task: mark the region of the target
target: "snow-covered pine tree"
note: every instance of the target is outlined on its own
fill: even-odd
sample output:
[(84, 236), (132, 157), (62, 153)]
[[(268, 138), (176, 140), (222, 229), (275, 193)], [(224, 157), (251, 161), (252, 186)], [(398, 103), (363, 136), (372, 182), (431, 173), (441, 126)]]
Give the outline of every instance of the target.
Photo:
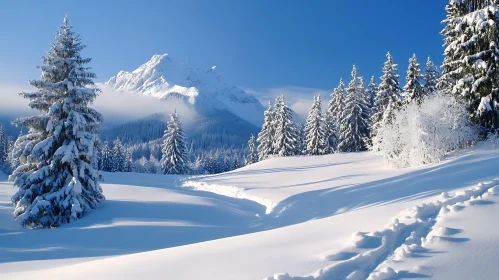
[(367, 149), (367, 144), (366, 142), (369, 136), (369, 124), (368, 103), (365, 98), (364, 86), (358, 82), (356, 66), (354, 65), (352, 72), (352, 80), (349, 84), (347, 90), (347, 95), (345, 101), (345, 108), (342, 115), (342, 122), (340, 130), (340, 142), (337, 149), (342, 152), (352, 152), (363, 151)]
[(333, 93), (331, 95), (331, 99), (328, 106), (328, 112), (335, 118), (337, 131), (338, 131), (341, 124), (341, 118), (345, 105), (345, 86), (342, 78), (340, 81), (338, 87), (334, 89)]
[(188, 171), (188, 158), (186, 144), (186, 138), (182, 128), (182, 126), (177, 113), (175, 109), (171, 116), (171, 120), (168, 122), (167, 129), (164, 134), (163, 140), (162, 157), (160, 163), (163, 173), (164, 174), (186, 174)]
[(297, 128), (293, 121), (293, 113), (291, 109), (285, 104), (283, 95), (276, 97), (275, 112), (275, 125), (276, 129), (275, 133), (274, 150), (277, 155), (282, 157), (287, 156), (291, 156), (296, 154), (298, 142), (297, 139)]
[(425, 92), (421, 85), (420, 81), (422, 77), (420, 67), (420, 65), (417, 60), (416, 53), (409, 60), (409, 62), (406, 79), (406, 84), (403, 88), (404, 99), (404, 103), (409, 103), (414, 101), (420, 103), (424, 97)]
[(111, 152), (111, 168), (110, 172), (125, 172), (126, 158), (126, 153), (124, 148), (119, 138), (116, 138), (114, 142), (113, 143), (113, 148)]
[(233, 170), (241, 168), (241, 166), (238, 155), (237, 155), (235, 156), (234, 157), (232, 162), (232, 166), (231, 170)]
[[(253, 134), (251, 134), (251, 136), (248, 142), (248, 155), (246, 161), (246, 165), (249, 165), (258, 162), (258, 155), (255, 144), (255, 138)], [(235, 157), (236, 159), (238, 158), (236, 157)]]
[(84, 47), (65, 17), (63, 26), (59, 29), (55, 41), (43, 59), (44, 66), (38, 67), (42, 72), (42, 80), (31, 80), (30, 84), (40, 91), (29, 93), (20, 93), (23, 97), (30, 100), (29, 106), (42, 114), (32, 117), (19, 118), (15, 121), (16, 125), (29, 128), (28, 134), (18, 138), (13, 149), (13, 157), (20, 160), (21, 165), (14, 170), (10, 178), (19, 190), (11, 199), (15, 204), (14, 216), (22, 226), (33, 228), (55, 227), (80, 218), (104, 199), (99, 181), (102, 177), (92, 166), (95, 144), (98, 139), (97, 131), (102, 121), (101, 114), (87, 106), (97, 98), (99, 90), (94, 87), (92, 79), (96, 77), (86, 66), (92, 59), (81, 57), (80, 52)]
[(378, 89), (375, 81), (375, 77), (373, 75), (367, 87), (366, 92), (367, 97), (369, 102), (369, 107), (371, 111), (372, 111), (375, 106), (375, 99), (377, 92)]
[(322, 104), (320, 98), (320, 94), (314, 96), (314, 100), (307, 117), (306, 121), (305, 132), (306, 138), (305, 153), (308, 155), (321, 155), (325, 153), (326, 136), (325, 132), (324, 119), (322, 113)]
[(362, 119), (366, 120), (367, 122), (367, 137), (366, 141), (370, 141), (370, 124), (372, 113), (372, 107), (370, 107), (370, 97), (365, 86), (365, 83), (363, 77), (359, 77), (359, 89), (361, 101), (360, 102), (362, 109), (362, 116), (361, 114)]
[[(499, 98), (499, 73), (497, 69), (499, 61), (499, 11), (497, 7), (497, 1), (485, 1), (452, 1), (447, 7), (448, 12), (453, 12), (446, 17), (453, 19), (444, 21), (447, 25), (442, 33), (448, 36), (445, 41), (447, 46), (445, 54), (443, 79), (451, 89), (452, 93), (464, 98), (467, 103), (470, 120), (483, 126), (488, 131), (496, 131), (499, 127), (499, 110), (498, 106)], [(456, 9), (463, 15), (458, 17), (454, 15)], [(456, 28), (452, 33), (449, 28)]]
[(324, 117), (325, 147), (324, 154), (331, 154), (335, 152), (336, 152), (337, 147), (339, 140), (339, 132), (335, 116), (334, 116), (329, 110), (324, 113)]
[(112, 152), (107, 141), (106, 141), (101, 144), (101, 153), (100, 151), (101, 159), (101, 170), (107, 172), (111, 172), (112, 168)]
[(469, 0), (458, 1), (450, 0), (449, 1), (445, 8), (446, 12), (446, 19), (442, 21), (445, 26), (441, 33), (444, 38), (444, 46), (446, 46), (444, 59), (442, 67), (443, 69), (442, 77), (438, 80), (438, 89), (451, 91), (454, 86), (460, 78), (461, 74), (458, 70), (460, 62), (464, 56), (463, 51), (459, 45), (459, 41), (462, 35), (460, 26), (462, 21), (462, 17), (468, 13), (469, 9)]
[(259, 142), (258, 149), (258, 155), (260, 161), (265, 159), (269, 156), (274, 154), (274, 148), (273, 150), (274, 144), (275, 133), (274, 126), (275, 128), (274, 119), (274, 114), (271, 103), (269, 101), (268, 105), (268, 109), (264, 113), (264, 120), (261, 131), (258, 135), (257, 141)]
[(393, 59), (389, 51), (386, 56), (388, 60), (384, 63), (383, 72), (377, 93), (375, 97), (375, 102), (374, 107), (372, 111), (371, 124), (371, 131), (375, 133), (375, 128), (377, 123), (380, 122), (387, 107), (390, 100), (397, 108), (400, 101), (400, 97), (399, 76), (397, 73), (397, 64), (393, 64)]
[(295, 153), (295, 155), (303, 155), (305, 152), (306, 144), (306, 140), (305, 125), (301, 122), (296, 124), (297, 134), (297, 149)]
[(343, 80), (344, 79), (340, 79), (339, 86), (333, 90), (333, 92), (331, 95), (331, 99), (328, 105), (328, 108), (325, 114), (325, 118), (324, 122), (325, 126), (325, 136), (326, 142), (325, 153), (330, 154), (336, 152), (339, 141), (339, 132), (341, 124), (341, 117), (344, 109), (345, 87)]
[(441, 75), (438, 69), (431, 60), (429, 56), (426, 63), (425, 72), (423, 75), (424, 85), (423, 87), (426, 95), (435, 94), (437, 90), (437, 85)]

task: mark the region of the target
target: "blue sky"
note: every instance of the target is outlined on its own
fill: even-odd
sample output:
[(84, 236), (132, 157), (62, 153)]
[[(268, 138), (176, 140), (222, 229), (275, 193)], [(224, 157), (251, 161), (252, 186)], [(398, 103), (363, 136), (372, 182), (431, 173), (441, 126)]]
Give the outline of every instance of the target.
[(98, 81), (104, 81), (121, 70), (132, 70), (149, 59), (153, 54), (168, 53), (173, 57), (195, 67), (210, 67), (215, 65), (224, 78), (230, 82), (251, 89), (273, 89), (286, 87), (330, 89), (336, 86), (340, 77), (348, 80), (352, 64), (357, 64), (360, 75), (380, 77), (386, 52), (391, 50), (403, 81), (409, 57), (415, 52), (423, 65), (429, 54), (439, 65), (442, 60), (442, 38), (439, 33), (442, 28), (440, 22), (445, 16), (444, 8), (448, 0), (432, 0), (410, 1), (399, 0), (317, 1), (228, 0), (140, 1), (2, 1), (0, 12), (0, 84), (27, 85), (27, 80), (39, 77), (40, 73), (34, 66), (41, 64), (41, 57), (48, 48), (65, 13), (69, 14), (71, 23), (88, 46), (83, 55), (93, 57), (92, 67), (99, 77)]

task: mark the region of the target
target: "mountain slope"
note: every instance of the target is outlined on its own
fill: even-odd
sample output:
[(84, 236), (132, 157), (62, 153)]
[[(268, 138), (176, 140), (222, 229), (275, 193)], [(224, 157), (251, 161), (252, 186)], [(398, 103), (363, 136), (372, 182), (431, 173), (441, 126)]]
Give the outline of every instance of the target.
[(220, 111), (224, 111), (229, 112), (250, 123), (256, 126), (260, 126), (262, 122), (264, 108), (256, 98), (237, 87), (226, 83), (221, 78), (219, 74), (215, 71), (215, 67), (206, 70), (190, 68), (183, 63), (173, 59), (167, 54), (155, 55), (147, 62), (132, 72), (121, 71), (115, 76), (110, 79), (106, 84), (119, 91), (151, 96), (167, 101), (173, 99), (179, 99), (193, 106), (201, 115), (213, 115)]

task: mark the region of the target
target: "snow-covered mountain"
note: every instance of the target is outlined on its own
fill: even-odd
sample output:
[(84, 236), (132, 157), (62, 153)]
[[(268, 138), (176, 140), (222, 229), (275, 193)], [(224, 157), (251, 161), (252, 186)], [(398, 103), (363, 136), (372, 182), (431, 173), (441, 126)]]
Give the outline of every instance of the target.
[(153, 56), (150, 60), (132, 72), (122, 71), (105, 83), (119, 91), (151, 96), (167, 101), (173, 98), (182, 100), (191, 105), (203, 116), (215, 116), (220, 112), (231, 113), (255, 126), (259, 127), (263, 120), (263, 113), (264, 109), (260, 102), (253, 96), (245, 92), (241, 88), (224, 82), (213, 66), (209, 69), (193, 69), (183, 63), (173, 59), (167, 54)]

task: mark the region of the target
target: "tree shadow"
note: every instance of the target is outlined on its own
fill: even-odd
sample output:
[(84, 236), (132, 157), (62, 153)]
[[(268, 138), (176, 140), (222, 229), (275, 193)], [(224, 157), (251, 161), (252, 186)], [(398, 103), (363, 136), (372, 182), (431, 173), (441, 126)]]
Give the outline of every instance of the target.
[(90, 213), (83, 219), (62, 226), (56, 229), (28, 230), (21, 228), (0, 231), (0, 263), (22, 261), (106, 256), (128, 254), (173, 247), (244, 234), (259, 231), (257, 224), (258, 219), (254, 214), (229, 203), (220, 203), (212, 205), (202, 205), (162, 202), (115, 201), (110, 200), (100, 204), (97, 210)]

